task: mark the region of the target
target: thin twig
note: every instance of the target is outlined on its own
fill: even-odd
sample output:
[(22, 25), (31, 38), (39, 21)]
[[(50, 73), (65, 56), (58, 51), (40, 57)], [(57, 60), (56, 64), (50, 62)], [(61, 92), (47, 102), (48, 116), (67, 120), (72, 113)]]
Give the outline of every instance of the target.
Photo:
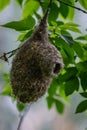
[(25, 117), (28, 112), (30, 108), (31, 104), (30, 104), (27, 106), (26, 107), (23, 114), (21, 115), (20, 119), (17, 130), (20, 130), (21, 128), (21, 126)]
[(3, 53), (2, 57), (1, 55), (0, 58), (1, 59), (5, 61), (7, 61), (6, 58), (7, 60), (7, 55), (11, 54), (18, 50), (19, 49), (21, 48), (19, 47), (6, 53)]
[[(1, 59), (5, 61), (8, 61), (9, 56), (8, 58), (7, 56), (8, 54), (12, 54), (13, 53), (19, 49), (21, 49), (19, 48), (21, 47), (17, 48), (13, 50), (6, 53), (3, 53), (2, 57), (1, 55), (0, 58)], [(50, 0), (49, 4), (47, 8), (48, 11), (45, 12), (48, 14), (50, 6), (51, 6), (53, 0)], [(39, 0), (41, 7), (42, 5), (42, 4), (41, 0)], [(46, 16), (48, 15), (43, 15)]]
[(82, 12), (86, 14), (87, 14), (87, 11), (84, 10), (75, 6), (69, 4), (61, 0), (56, 0), (63, 4), (72, 8), (77, 9), (77, 10)]
[[(77, 10), (82, 12), (86, 14), (87, 14), (87, 11), (84, 10), (75, 6), (69, 4), (61, 0), (56, 0), (63, 4), (72, 8), (77, 9)], [(2, 58), (6, 59), (7, 57), (6, 58), (7, 55), (12, 53), (18, 50), (19, 49), (20, 49), (20, 47), (16, 49), (15, 49), (6, 53), (2, 53), (4, 54), (1, 56), (0, 55), (0, 59), (4, 59)], [(48, 8), (51, 6), (52, 2), (52, 0), (50, 0), (50, 4), (49, 2)], [(39, 0), (41, 6), (42, 6), (42, 2)]]

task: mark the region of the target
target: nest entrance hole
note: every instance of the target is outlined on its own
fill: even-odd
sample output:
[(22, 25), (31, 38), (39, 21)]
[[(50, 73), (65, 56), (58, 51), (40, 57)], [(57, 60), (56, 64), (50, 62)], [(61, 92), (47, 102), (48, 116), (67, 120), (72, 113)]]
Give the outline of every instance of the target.
[(60, 72), (61, 68), (61, 64), (60, 63), (56, 63), (53, 71), (54, 74), (58, 74)]

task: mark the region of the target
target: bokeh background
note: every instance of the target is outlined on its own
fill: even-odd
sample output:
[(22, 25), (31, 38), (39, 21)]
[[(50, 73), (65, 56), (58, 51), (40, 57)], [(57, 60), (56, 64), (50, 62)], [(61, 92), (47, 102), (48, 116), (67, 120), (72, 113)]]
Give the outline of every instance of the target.
[[(41, 99), (39, 100), (35, 103), (31, 105), (30, 109), (25, 118), (22, 125), (21, 130), (86, 130), (87, 128), (87, 117), (86, 113), (76, 114), (75, 115), (75, 110), (77, 105), (79, 101), (82, 97), (79, 95), (75, 94), (72, 96), (70, 96), (70, 104), (68, 103), (66, 104), (64, 113), (62, 115), (58, 113), (57, 112), (55, 107), (54, 107), (50, 110), (48, 110), (46, 101), (45, 96)], [(11, 98), (6, 96), (0, 96), (0, 130), (16, 130), (17, 128), (18, 123), (19, 119), (19, 114), (20, 114), (16, 107), (15, 102), (13, 102)], [(19, 43), (17, 40), (19, 33), (13, 30), (5, 28), (0, 27), (0, 55), (1, 55), (5, 52), (7, 52), (14, 49), (18, 47)], [(10, 6), (7, 7), (4, 11), (0, 13), (0, 25), (8, 22), (14, 20), (19, 20), (21, 16), (21, 12), (22, 14), (20, 7), (16, 4), (15, 4), (14, 0), (12, 0)], [(76, 11), (74, 18), (75, 23), (79, 23), (81, 25), (80, 27), (83, 33), (84, 34), (85, 34), (85, 30), (87, 27), (87, 15), (82, 13), (78, 11)], [(0, 92), (1, 92), (4, 85), (3, 73), (9, 72), (10, 70), (11, 64), (11, 60), (10, 58), (9, 64), (1, 60), (0, 61)], [(77, 6), (81, 7), (80, 6), (77, 2)]]

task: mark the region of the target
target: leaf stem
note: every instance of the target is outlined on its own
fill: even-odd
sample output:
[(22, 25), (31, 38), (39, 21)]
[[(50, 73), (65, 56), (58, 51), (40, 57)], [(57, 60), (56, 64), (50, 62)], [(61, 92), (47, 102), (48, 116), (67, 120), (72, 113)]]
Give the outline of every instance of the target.
[(69, 4), (61, 0), (56, 0), (63, 4), (72, 8), (77, 9), (77, 10), (82, 12), (86, 14), (87, 14), (87, 11), (84, 10), (80, 8)]

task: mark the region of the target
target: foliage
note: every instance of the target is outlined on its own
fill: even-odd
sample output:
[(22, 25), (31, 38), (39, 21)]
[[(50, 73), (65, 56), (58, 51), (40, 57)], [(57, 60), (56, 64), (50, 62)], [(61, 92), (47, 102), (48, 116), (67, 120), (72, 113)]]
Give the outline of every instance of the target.
[(5, 1), (1, 0), (0, 1), (0, 11), (1, 11), (7, 7), (10, 3), (10, 0), (3, 0)]
[[(64, 100), (68, 100), (67, 99), (71, 94), (78, 93), (84, 98), (84, 101), (80, 102), (81, 103), (77, 106), (76, 113), (79, 113), (84, 111), (87, 110), (87, 35), (83, 35), (80, 29), (79, 28), (79, 23), (77, 24), (73, 22), (70, 21), (74, 19), (75, 9), (58, 2), (58, 0), (54, 0), (54, 3), (52, 4), (48, 19), (49, 37), (50, 41), (59, 49), (62, 55), (65, 67), (57, 78), (53, 80), (53, 81), (49, 88), (48, 92), (47, 101), (49, 110), (55, 103), (56, 108), (59, 113), (62, 113), (64, 110)], [(12, 21), (1, 26), (6, 27), (13, 29), (20, 32), (21, 33), (19, 37), (18, 38), (19, 41), (23, 41), (27, 39), (31, 34), (34, 28), (35, 24), (35, 20), (39, 20), (41, 18), (41, 14), (44, 13), (49, 1), (45, 0), (42, 1), (45, 2), (41, 4), (38, 0), (15, 0), (19, 7), (20, 6), (23, 13), (22, 12), (21, 20), (17, 21)], [(4, 74), (6, 85), (3, 90), (1, 95), (5, 95), (12, 96), (11, 93), (10, 85), (8, 79), (9, 75), (8, 74)], [(3, 0), (5, 1), (0, 0), (0, 11), (1, 11), (7, 6), (10, 4), (10, 0)], [(78, 3), (85, 9), (87, 9), (87, 4), (86, 0), (79, 0)], [(66, 0), (63, 2), (66, 2), (72, 5), (75, 5), (75, 0)], [(17, 103), (17, 106), (20, 111), (24, 108), (23, 104), (21, 104)], [(72, 35), (72, 31), (74, 34), (78, 34), (78, 37), (73, 37)], [(42, 9), (42, 12), (37, 10)], [(82, 12), (77, 12), (80, 13)]]

